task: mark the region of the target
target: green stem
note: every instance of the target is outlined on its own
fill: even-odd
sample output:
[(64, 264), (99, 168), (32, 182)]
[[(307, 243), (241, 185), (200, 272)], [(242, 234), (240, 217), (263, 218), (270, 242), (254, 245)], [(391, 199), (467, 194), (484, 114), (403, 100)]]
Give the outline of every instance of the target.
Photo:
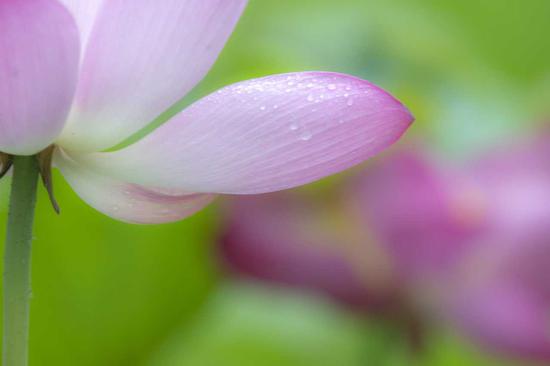
[(36, 157), (15, 156), (14, 160), (12, 184), (4, 257), (3, 298), (4, 311), (3, 348), (3, 366), (26, 366), (28, 362), (29, 306), (29, 300), (31, 293), (30, 278), (32, 233), (38, 176), (39, 172)]

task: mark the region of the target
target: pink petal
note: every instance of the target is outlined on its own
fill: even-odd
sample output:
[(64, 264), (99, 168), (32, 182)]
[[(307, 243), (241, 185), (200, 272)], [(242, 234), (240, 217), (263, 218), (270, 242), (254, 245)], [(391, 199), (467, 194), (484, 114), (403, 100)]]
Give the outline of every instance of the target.
[(310, 182), (353, 166), (376, 154), (396, 141), (411, 124), (413, 117), (402, 104), (386, 92), (366, 81), (345, 75), (331, 73), (307, 72), (268, 77), (239, 83), (225, 88), (199, 101), (145, 138), (131, 146), (117, 152), (82, 155), (78, 158), (100, 170), (135, 183), (202, 192), (249, 194), (281, 190)]
[(452, 267), (460, 261), (472, 244), (472, 240), (483, 230), (485, 223), (485, 206), (482, 193), (464, 177), (441, 167), (419, 152), (411, 149), (390, 156), (378, 162), (357, 179), (351, 191), (351, 198), (362, 213), (365, 221), (370, 226), (380, 242), (391, 252), (397, 270), (407, 279), (430, 279), (450, 271)]
[(45, 148), (58, 136), (65, 122), (76, 84), (79, 55), (79, 41), (77, 29), (74, 21), (66, 9), (54, 0), (33, 0), (31, 1), (0, 1), (0, 68), (0, 151), (20, 155), (31, 155)]
[(513, 283), (500, 283), (480, 289), (474, 293), (467, 293), (462, 300), (456, 304), (456, 315), (459, 323), (466, 332), (480, 342), (497, 350), (532, 358), (550, 360), (550, 338), (548, 332), (548, 320), (549, 298), (545, 301), (537, 294), (529, 291), (528, 287), (523, 287)]
[(157, 224), (178, 221), (195, 213), (206, 206), (214, 199), (214, 195), (200, 194), (171, 190), (166, 190), (132, 184), (99, 175), (74, 162), (69, 156), (57, 150), (55, 157), (55, 163), (71, 186), (79, 196), (91, 206), (108, 216), (125, 222), (141, 224)]
[(527, 232), (547, 227), (550, 220), (550, 205), (546, 204), (550, 201), (550, 166), (547, 161), (550, 153), (550, 137), (547, 132), (525, 139), (521, 139), (515, 144), (506, 146), (475, 162), (470, 168), (469, 172), (484, 190), (490, 202), (488, 215), (495, 231), (500, 232)]
[[(222, 240), (220, 240), (220, 256), (226, 266), (237, 274), (327, 295), (342, 303), (365, 310), (365, 306), (374, 306), (384, 303), (388, 294), (383, 291), (374, 291), (370, 286), (375, 281), (359, 270), (368, 260), (356, 254), (375, 255), (367, 243), (348, 232), (341, 232), (334, 227), (327, 227), (327, 222), (323, 222), (327, 213), (327, 207), (288, 192), (280, 192), (275, 194), (238, 197), (231, 201), (227, 211)], [(358, 244), (349, 238), (358, 239)], [(334, 211), (333, 215), (339, 217)]]
[[(60, 141), (62, 145), (73, 150), (96, 151), (112, 147), (144, 127), (186, 94), (202, 79), (214, 62), (230, 35), (246, 4), (246, 0), (125, 0), (103, 1), (98, 8), (95, 4), (83, 5), (83, 1), (66, 1), (78, 15), (81, 32), (89, 35), (83, 61), (76, 103)], [(96, 18), (91, 28), (89, 16)]]
[(510, 230), (498, 230), (483, 238), (477, 250), (471, 252), (457, 278), (457, 287), (449, 290), (447, 310), (469, 334), (486, 345), (517, 355), (550, 360), (550, 335), (548, 327), (548, 312), (550, 306), (550, 246), (548, 224), (544, 227), (530, 228), (524, 231)]

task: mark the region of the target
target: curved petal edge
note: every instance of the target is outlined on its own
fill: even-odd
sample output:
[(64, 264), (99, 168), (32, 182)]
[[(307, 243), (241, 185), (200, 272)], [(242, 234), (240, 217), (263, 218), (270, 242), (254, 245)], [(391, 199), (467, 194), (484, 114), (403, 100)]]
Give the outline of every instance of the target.
[(0, 68), (0, 152), (16, 155), (32, 155), (47, 147), (61, 132), (71, 105), (77, 82), (80, 44), (76, 23), (67, 10), (55, 0), (32, 0), (30, 1), (0, 1)]
[(246, 0), (145, 0), (89, 1), (89, 5), (83, 4), (81, 0), (64, 0), (75, 13), (86, 42), (75, 103), (59, 141), (60, 145), (74, 151), (100, 151), (113, 147), (150, 123), (188, 93), (207, 73), (216, 60), (232, 32), (246, 4)]
[(239, 194), (252, 194), (276, 191), (301, 185), (341, 171), (366, 160), (392, 144), (403, 134), (413, 121), (413, 116), (400, 102), (383, 90), (367, 81), (343, 74), (320, 72), (304, 72), (271, 76), (239, 83), (224, 88), (200, 100), (140, 141), (120, 151), (74, 156), (97, 170), (133, 183), (200, 192)]
[(215, 195), (194, 193), (171, 190), (166, 190), (138, 185), (112, 179), (98, 174), (75, 162), (64, 152), (57, 150), (54, 159), (55, 164), (76, 193), (91, 206), (102, 213), (113, 218), (124, 222), (136, 224), (156, 224), (174, 222), (192, 215), (213, 201)]

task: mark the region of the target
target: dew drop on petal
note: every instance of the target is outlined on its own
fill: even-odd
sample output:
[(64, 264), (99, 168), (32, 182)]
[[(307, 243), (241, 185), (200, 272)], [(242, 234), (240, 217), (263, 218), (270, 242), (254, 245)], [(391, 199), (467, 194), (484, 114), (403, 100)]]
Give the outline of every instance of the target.
[(309, 95), (308, 95), (307, 99), (309, 102), (313, 102), (315, 99), (313, 95), (311, 94)]
[(312, 138), (312, 134), (310, 132), (306, 131), (305, 131), (300, 135), (300, 139), (303, 141), (308, 141)]
[(349, 106), (352, 106), (354, 103), (353, 99), (350, 98), (347, 102), (348, 107)]
[(335, 84), (330, 84), (326, 87), (330, 90), (336, 90), (336, 88), (337, 88)]

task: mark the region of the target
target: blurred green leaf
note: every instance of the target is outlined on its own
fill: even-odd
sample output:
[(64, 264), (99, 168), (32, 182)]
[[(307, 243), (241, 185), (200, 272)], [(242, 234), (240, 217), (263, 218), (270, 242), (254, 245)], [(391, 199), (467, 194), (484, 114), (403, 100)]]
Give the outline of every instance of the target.
[(228, 366), (269, 365), (302, 366), (326, 366), (359, 365), (362, 342), (362, 334), (360, 325), (354, 322), (352, 317), (317, 299), (284, 290), (267, 289), (257, 286), (242, 283), (224, 287), (211, 300), (192, 329), (183, 328), (170, 339), (147, 365), (178, 366)]

